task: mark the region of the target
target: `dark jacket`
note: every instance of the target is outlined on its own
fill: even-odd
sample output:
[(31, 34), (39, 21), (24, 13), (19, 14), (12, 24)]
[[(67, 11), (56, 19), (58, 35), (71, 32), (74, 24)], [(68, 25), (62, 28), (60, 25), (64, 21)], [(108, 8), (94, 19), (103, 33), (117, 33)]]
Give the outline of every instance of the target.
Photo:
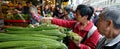
[(106, 38), (105, 37), (101, 37), (101, 38), (97, 45), (96, 49), (120, 49), (120, 35), (117, 36), (117, 37), (113, 39), (109, 42), (105, 44)]

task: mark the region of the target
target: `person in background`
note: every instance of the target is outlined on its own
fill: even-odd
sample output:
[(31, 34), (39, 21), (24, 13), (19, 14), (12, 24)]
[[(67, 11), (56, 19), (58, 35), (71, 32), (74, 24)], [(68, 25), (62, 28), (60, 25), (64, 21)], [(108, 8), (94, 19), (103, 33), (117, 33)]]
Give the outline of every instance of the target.
[(56, 5), (54, 9), (52, 17), (54, 17), (59, 18), (63, 16), (63, 15), (62, 11), (63, 13), (61, 6), (60, 5)]
[(101, 32), (99, 33), (103, 35), (103, 36), (97, 46), (96, 49), (120, 49), (120, 9), (116, 8), (108, 7), (110, 8), (106, 8), (100, 13), (99, 17), (100, 17), (97, 24), (99, 32)]
[(38, 16), (40, 17), (41, 20), (43, 17), (41, 14), (41, 10), (40, 7), (37, 8), (38, 12)]
[(52, 14), (50, 9), (49, 6), (50, 5), (45, 5), (43, 12), (44, 17), (48, 17), (52, 15), (50, 14)]
[(21, 3), (18, 3), (18, 5), (15, 9), (16, 12), (18, 13), (22, 13), (23, 11), (23, 7)]
[(35, 26), (39, 26), (40, 17), (39, 16), (38, 11), (36, 6), (35, 5), (34, 6), (32, 2), (28, 1), (29, 2), (25, 2), (28, 4), (29, 8), (30, 21), (30, 25), (31, 24)]
[(74, 16), (74, 20), (78, 19), (76, 18), (76, 14), (75, 10), (72, 10), (73, 16)]
[[(76, 17), (77, 17), (75, 21), (71, 21), (60, 19), (49, 17), (44, 18), (43, 17), (42, 22), (47, 22), (47, 20), (51, 20), (51, 23), (54, 24), (64, 27), (69, 28), (75, 33), (79, 35), (79, 36), (83, 38), (84, 39), (79, 39), (81, 40), (77, 42), (72, 39), (70, 40), (68, 48), (71, 49), (95, 49), (96, 46), (98, 41), (99, 41), (99, 37), (101, 37), (99, 35), (101, 34), (99, 34), (97, 29), (91, 21), (90, 20), (91, 17), (93, 13), (91, 8), (89, 7), (91, 6), (83, 5), (78, 5), (76, 11)], [(91, 35), (91, 36), (88, 37), (88, 34), (89, 36), (91, 32), (88, 31), (92, 30), (93, 29), (91, 28), (95, 27), (93, 30), (94, 30)]]
[(73, 14), (70, 8), (69, 7), (65, 7), (64, 10), (64, 12), (63, 19), (68, 20), (73, 20), (74, 18)]
[(23, 11), (24, 14), (29, 14), (30, 12), (29, 13), (29, 8), (31, 5), (31, 4), (28, 0), (26, 3), (26, 6), (24, 6)]
[(58, 13), (59, 11), (59, 14), (58, 15), (60, 19), (63, 19), (64, 14), (63, 9), (59, 9)]
[(96, 12), (94, 13), (94, 17), (93, 21), (94, 25), (98, 26), (97, 25), (97, 24), (99, 17), (100, 12)]
[(50, 11), (53, 12), (55, 7), (55, 6), (51, 4), (50, 7)]
[(102, 10), (100, 11), (92, 9), (94, 10), (94, 13), (91, 19), (91, 20), (94, 24), (95, 25), (97, 26), (97, 22), (98, 22), (99, 15)]

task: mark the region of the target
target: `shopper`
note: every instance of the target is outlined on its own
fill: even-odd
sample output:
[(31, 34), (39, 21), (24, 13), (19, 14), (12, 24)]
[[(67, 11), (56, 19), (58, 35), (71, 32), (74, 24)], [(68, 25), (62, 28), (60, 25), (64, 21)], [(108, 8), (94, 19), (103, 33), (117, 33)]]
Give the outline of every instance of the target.
[(47, 17), (51, 16), (52, 13), (50, 9), (49, 5), (45, 5), (43, 12), (44, 17)]
[(61, 18), (64, 14), (62, 9), (60, 5), (56, 5), (54, 9), (52, 17)]
[(98, 21), (98, 25), (97, 23), (98, 27), (98, 29), (100, 33), (104, 36), (106, 37), (101, 38), (100, 43), (99, 41), (98, 45), (96, 49), (120, 49), (120, 9), (114, 8), (109, 7), (109, 8), (104, 9), (100, 15), (99, 17), (100, 17)]
[(16, 12), (18, 13), (22, 13), (23, 11), (23, 7), (21, 3), (18, 3), (18, 5), (15, 9)]
[(60, 17), (66, 20), (74, 20), (74, 17), (70, 7), (64, 7), (64, 11), (63, 9), (64, 13), (63, 17)]
[(32, 2), (29, 1), (25, 3), (27, 4), (29, 8), (29, 12), (28, 13), (30, 16), (30, 24), (37, 26), (39, 26), (40, 17), (38, 13), (37, 7), (35, 5), (34, 6)]
[[(45, 18), (44, 17), (42, 21), (46, 22), (48, 19), (52, 21), (51, 22), (52, 24), (56, 24), (60, 26), (66, 27), (67, 28), (71, 28), (69, 29), (73, 30), (74, 33), (76, 33), (84, 39), (80, 39), (82, 40), (78, 42), (74, 41), (71, 39), (69, 45), (69, 49), (95, 49), (97, 43), (99, 39), (99, 35), (100, 35), (97, 30), (93, 23), (90, 21), (90, 19), (93, 13), (91, 8), (89, 7), (91, 6), (83, 5), (78, 5), (77, 9), (76, 10), (77, 20), (75, 21), (69, 21), (55, 18), (49, 17)], [(92, 32), (89, 31), (93, 30), (92, 31)]]
[(26, 4), (26, 6), (24, 6), (23, 13), (25, 14), (29, 14), (30, 13), (29, 10), (32, 3), (33, 2), (27, 1)]

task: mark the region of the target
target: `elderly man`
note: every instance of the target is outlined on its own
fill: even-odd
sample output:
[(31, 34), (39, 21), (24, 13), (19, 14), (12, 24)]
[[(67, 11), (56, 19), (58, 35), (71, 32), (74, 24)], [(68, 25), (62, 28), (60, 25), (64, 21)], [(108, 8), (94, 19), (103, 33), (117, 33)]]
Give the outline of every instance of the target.
[(100, 17), (98, 21), (98, 24), (97, 24), (99, 32), (104, 36), (106, 37), (101, 38), (100, 42), (99, 42), (97, 47), (95, 48), (98, 49), (120, 49), (120, 9), (114, 8), (107, 8), (103, 10), (103, 12), (98, 16)]

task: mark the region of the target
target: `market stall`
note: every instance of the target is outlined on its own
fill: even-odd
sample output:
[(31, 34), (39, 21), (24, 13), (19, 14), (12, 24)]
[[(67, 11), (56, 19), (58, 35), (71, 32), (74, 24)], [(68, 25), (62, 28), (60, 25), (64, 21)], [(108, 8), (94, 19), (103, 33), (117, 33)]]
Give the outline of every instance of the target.
[(66, 35), (64, 32), (65, 31), (60, 30), (63, 29), (63, 30), (66, 28), (59, 27), (55, 25), (49, 24), (43, 24), (40, 26), (35, 28), (29, 27), (11, 27), (4, 29), (7, 31), (5, 32), (0, 32), (0, 36), (3, 36), (1, 37), (0, 38), (1, 39), (0, 42), (1, 40), (0, 45), (0, 49), (68, 49), (66, 45), (65, 44), (61, 42)]
[[(2, 10), (1, 8), (2, 12), (1, 10), (2, 16), (3, 18), (4, 16), (4, 18), (5, 25), (9, 25), (12, 26), (10, 25), (15, 26), (28, 26), (29, 22), (29, 15), (27, 14), (22, 13), (18, 13), (14, 10), (19, 6), (18, 3), (20, 1), (14, 0), (11, 0), (7, 1), (3, 1), (1, 2), (1, 6)], [(26, 0), (25, 0), (21, 2), (22, 6), (26, 6), (26, 2), (25, 4)]]

